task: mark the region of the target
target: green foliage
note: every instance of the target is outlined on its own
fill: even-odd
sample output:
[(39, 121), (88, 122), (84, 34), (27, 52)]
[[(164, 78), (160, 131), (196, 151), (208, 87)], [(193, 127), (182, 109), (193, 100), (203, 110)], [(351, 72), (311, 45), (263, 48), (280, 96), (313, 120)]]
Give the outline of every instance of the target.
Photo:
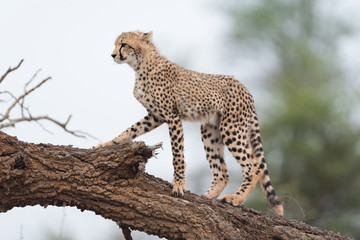
[[(341, 67), (337, 53), (338, 40), (351, 34), (351, 30), (347, 24), (336, 18), (327, 15), (321, 10), (322, 2), (310, 0), (271, 0), (255, 1), (246, 6), (233, 3), (229, 11), (233, 20), (233, 41), (235, 45), (254, 53), (257, 58), (265, 58), (270, 54), (276, 63), (272, 65), (272, 72), (262, 80), (263, 86), (271, 95), (272, 100), (261, 104), (261, 99), (255, 102), (266, 110), (262, 115), (261, 123), (264, 146), (267, 153), (270, 170), (278, 181), (274, 183), (280, 196), (284, 196), (286, 216), (302, 219), (311, 224), (360, 238), (360, 223), (357, 219), (360, 215), (360, 176), (357, 172), (360, 168), (360, 154), (358, 150), (360, 143), (360, 128), (352, 120), (352, 111), (357, 110), (354, 106), (358, 106), (360, 101), (357, 95), (346, 87), (349, 82)], [(302, 209), (302, 211), (294, 200), (285, 197), (290, 196), (297, 200)], [(278, 170), (270, 166), (279, 166)], [(251, 202), (249, 206), (257, 203)]]

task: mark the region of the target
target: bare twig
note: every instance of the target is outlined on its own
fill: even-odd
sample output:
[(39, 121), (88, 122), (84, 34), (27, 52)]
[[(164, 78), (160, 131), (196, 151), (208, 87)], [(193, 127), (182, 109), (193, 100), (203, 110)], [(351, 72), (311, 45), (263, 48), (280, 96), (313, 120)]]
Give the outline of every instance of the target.
[[(27, 110), (28, 114), (31, 115), (28, 109), (29, 108), (27, 108), (24, 106), (25, 102), (25, 98), (23, 98), (20, 102), (21, 115), (24, 117), (24, 110)], [(35, 79), (37, 75), (41, 70), (40, 68), (39, 70), (35, 72), (35, 73), (29, 81), (25, 84), (24, 88), (24, 92), (25, 94), (28, 85)]]
[[(0, 92), (0, 94), (5, 94), (9, 95), (12, 99), (16, 100), (16, 98), (11, 92), (7, 91), (4, 91)], [(6, 102), (10, 100), (8, 100), (0, 100), (0, 102)]]
[(1, 76), (0, 81), (0, 85), (1, 83), (6, 77), (9, 73), (18, 69), (21, 65), (23, 61), (23, 58), (15, 68), (13, 68), (9, 67), (7, 71), (6, 71), (4, 75)]
[[(42, 120), (46, 120), (51, 122), (61, 127), (67, 132), (75, 136), (83, 138), (86, 138), (86, 136), (84, 135), (91, 136), (90, 134), (87, 134), (81, 131), (73, 131), (68, 129), (67, 126), (68, 123), (71, 117), (71, 115), (70, 115), (65, 123), (62, 123), (48, 116), (40, 116), (34, 117), (30, 116), (28, 117), (24, 117), (13, 119), (6, 119), (9, 121), (6, 123), (0, 124), (0, 129), (10, 127), (14, 127), (16, 123), (25, 122), (29, 122), (33, 121), (36, 122)], [(45, 130), (49, 132), (48, 130), (47, 130), (38, 122)]]
[(27, 91), (16, 99), (10, 107), (9, 105), (9, 107), (3, 117), (3, 118), (0, 119), (0, 122), (2, 122), (7, 119), (8, 119), (11, 111), (19, 102), (21, 100), (34, 91), (42, 85), (47, 81), (51, 79), (51, 77), (47, 77), (47, 78), (43, 80), (38, 84), (34, 87)]
[[(41, 69), (39, 69), (24, 86), (24, 93), (18, 97), (14, 95), (8, 91), (1, 91), (0, 94), (5, 94), (10, 96), (13, 101), (11, 105), (7, 109), (5, 113), (0, 113), (0, 129), (11, 127), (15, 127), (16, 124), (22, 122), (35, 122), (41, 126), (44, 130), (50, 133), (40, 122), (40, 121), (45, 120), (53, 123), (64, 129), (67, 132), (75, 136), (84, 138), (89, 137), (98, 140), (98, 139), (91, 135), (85, 132), (69, 130), (68, 128), (68, 124), (71, 118), (71, 114), (65, 122), (61, 122), (53, 118), (46, 115), (34, 116), (31, 113), (28, 107), (25, 106), (25, 98), (37, 89), (41, 87), (43, 84), (51, 79), (51, 77), (46, 78), (36, 85), (28, 90), (28, 86), (32, 83), (37, 76)], [(10, 67), (0, 79), (0, 83), (6, 78), (9, 73), (18, 69), (22, 65), (23, 60), (21, 60), (17, 66), (13, 68)], [(20, 117), (14, 118), (10, 116), (16, 106), (19, 106), (21, 115)], [(6, 100), (0, 101), (0, 102), (4, 102)]]
[(37, 75), (41, 70), (40, 68), (39, 70), (37, 70), (30, 80), (25, 84), (24, 88), (24, 92), (26, 92), (26, 89), (29, 84), (35, 79)]

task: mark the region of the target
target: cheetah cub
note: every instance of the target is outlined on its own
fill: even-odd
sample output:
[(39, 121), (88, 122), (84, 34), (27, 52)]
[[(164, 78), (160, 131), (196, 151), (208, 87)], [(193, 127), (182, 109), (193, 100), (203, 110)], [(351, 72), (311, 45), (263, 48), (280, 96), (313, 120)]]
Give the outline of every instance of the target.
[(174, 171), (173, 188), (172, 192), (176, 195), (183, 195), (186, 189), (185, 178), (185, 170), (182, 120), (198, 121), (202, 123), (201, 128), (201, 134), (207, 159), (211, 168), (213, 181), (205, 196), (209, 198), (217, 198), (228, 183), (229, 177), (224, 160), (224, 144), (243, 169), (243, 182), (235, 194), (225, 195), (222, 200), (235, 206), (242, 205), (259, 180), (260, 180), (269, 202), (277, 214), (283, 215), (283, 207), (271, 184), (262, 146), (258, 121), (254, 106), (253, 98), (244, 86), (232, 76), (203, 74), (185, 69), (169, 61), (159, 53), (152, 40), (152, 32), (144, 33), (138, 31), (123, 33), (115, 40), (115, 48), (111, 55), (116, 63), (128, 63), (136, 72), (135, 86), (133, 92), (136, 99), (147, 109), (148, 115), (130, 127), (119, 136), (108, 142), (100, 144), (97, 147), (111, 145), (124, 140), (128, 141), (154, 129), (165, 122), (167, 123), (171, 140)]

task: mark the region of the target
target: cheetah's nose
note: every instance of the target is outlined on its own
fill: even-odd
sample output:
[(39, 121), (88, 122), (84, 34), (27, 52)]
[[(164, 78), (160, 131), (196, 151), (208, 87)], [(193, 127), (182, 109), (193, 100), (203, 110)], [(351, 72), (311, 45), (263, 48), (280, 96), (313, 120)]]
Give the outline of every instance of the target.
[(116, 54), (111, 54), (111, 55), (114, 59), (116, 56)]

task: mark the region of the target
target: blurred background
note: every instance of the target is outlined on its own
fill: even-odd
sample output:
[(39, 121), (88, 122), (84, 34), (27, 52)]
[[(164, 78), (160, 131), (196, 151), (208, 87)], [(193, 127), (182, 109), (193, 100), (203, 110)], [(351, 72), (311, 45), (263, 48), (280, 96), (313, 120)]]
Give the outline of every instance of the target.
[[(88, 1), (2, 0), (0, 4), (0, 75), (24, 58), (24, 64), (1, 83), (0, 91), (10, 91), (17, 96), (22, 95), (24, 84), (41, 68), (32, 85), (51, 75), (51, 80), (27, 98), (26, 103), (34, 115), (47, 115), (64, 122), (71, 113), (70, 130), (86, 131), (102, 141), (108, 141), (144, 116), (147, 111), (133, 98), (134, 72), (129, 66), (114, 64), (111, 57), (115, 38), (124, 31), (154, 31), (153, 40), (163, 55), (186, 68), (200, 72), (233, 75), (247, 87), (254, 96), (261, 127), (263, 143), (273, 184), (285, 205), (285, 216), (360, 239), (360, 104), (360, 47), (359, 22), (360, 2), (355, 0), (272, 0), (223, 1), (187, 0), (174, 2), (162, 0), (148, 1), (144, 0), (124, 1), (109, 0), (100, 2)], [(88, 211), (82, 212), (75, 208), (41, 207), (15, 208), (0, 215), (0, 239), (40, 240), (44, 239), (70, 240), (123, 239), (121, 231), (116, 224)], [(201, 142), (199, 124), (185, 123), (185, 157), (187, 164), (187, 188), (197, 194), (205, 193), (211, 182), (211, 174)], [(3, 131), (24, 141), (90, 148), (100, 142), (92, 138), (76, 138), (50, 122), (42, 122), (43, 127), (35, 123), (23, 123)], [(168, 181), (172, 180), (171, 150), (167, 127), (163, 125), (152, 132), (138, 138), (150, 145), (163, 142), (163, 147), (157, 159), (151, 159), (147, 165), (147, 172)], [(234, 193), (242, 181), (241, 169), (227, 150), (225, 156), (231, 181), (222, 194)], [(258, 185), (244, 206), (271, 213), (264, 194)], [(0, 113), (4, 113), (11, 102), (11, 98), (1, 95)], [(136, 239), (158, 239), (136, 231), (132, 236)]]

